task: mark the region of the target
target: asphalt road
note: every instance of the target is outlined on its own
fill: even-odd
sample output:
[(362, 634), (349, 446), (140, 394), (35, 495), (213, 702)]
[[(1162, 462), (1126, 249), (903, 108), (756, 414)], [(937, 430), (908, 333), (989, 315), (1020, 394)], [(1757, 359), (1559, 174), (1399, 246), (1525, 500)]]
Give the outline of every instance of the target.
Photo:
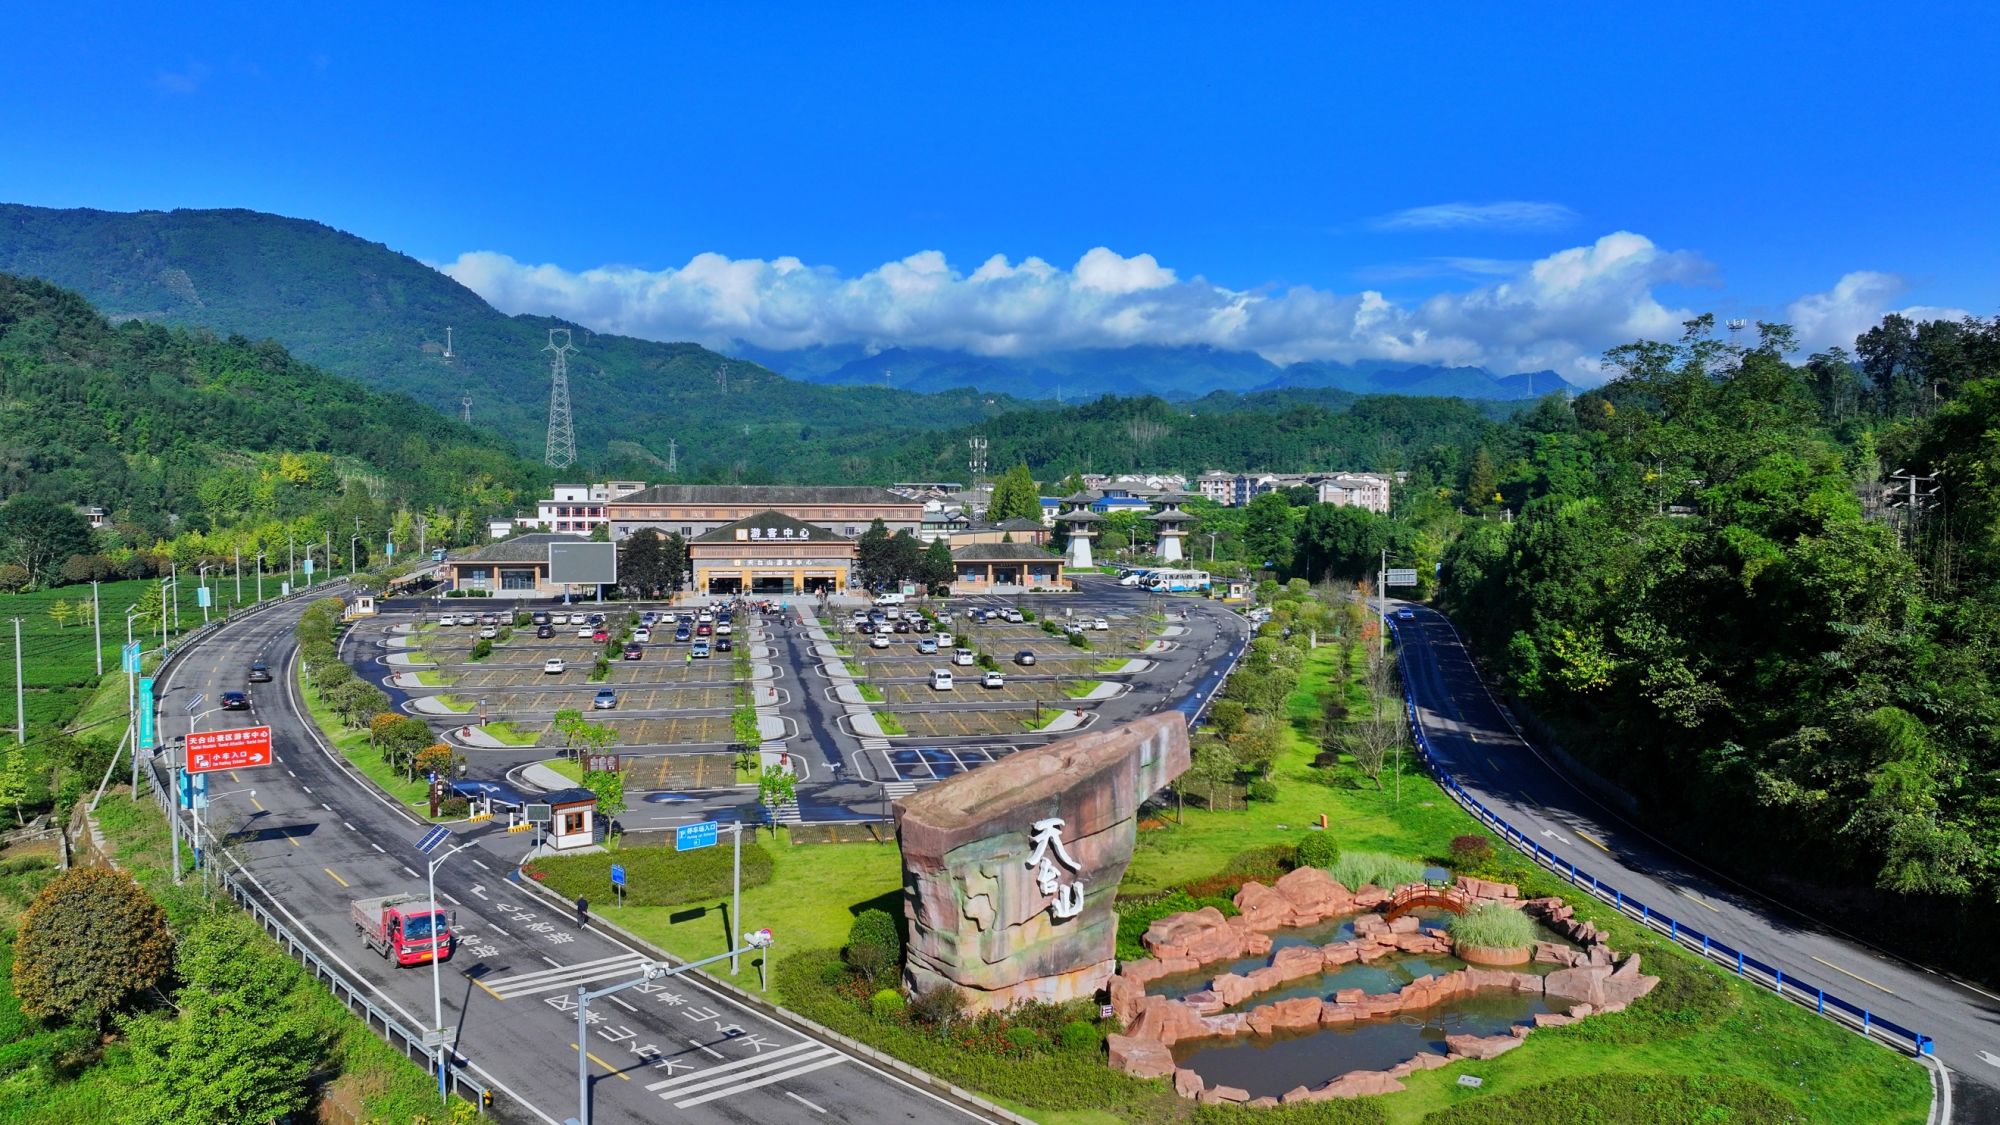
[[(401, 892), (426, 894), (415, 843), (424, 828), (339, 761), (306, 720), (290, 685), (296, 662), (291, 632), (302, 604), (246, 619), (202, 643), (171, 669), (160, 690), (163, 737), (185, 731), (184, 702), (200, 691), (213, 702), (223, 690), (240, 688), (251, 660), (262, 659), (280, 674), (277, 683), (254, 686), (250, 712), (197, 713), (202, 729), (269, 724), (278, 759), (272, 766), (215, 776), (205, 825), (225, 837), (225, 849), (287, 921), (412, 1029), (432, 1026), (432, 975), (428, 968), (401, 968), (364, 950), (349, 920), (349, 903), (355, 898)], [(940, 1122), (974, 1117), (970, 1112), (736, 1002), (690, 976), (629, 990), (591, 1005), (587, 1052), (595, 1122), (663, 1120), (717, 1122)], [(508, 878), (528, 841), (491, 825), (458, 825), (453, 841), (474, 843), (443, 866), (436, 889), (456, 912), (463, 943), (441, 972), (444, 1025), (457, 1030), (452, 1048), (465, 1066), (495, 1089), (501, 1119), (557, 1124), (577, 1114), (575, 990), (635, 978), (642, 953), (597, 927), (577, 929), (573, 914)]]
[(1492, 810), (1541, 843), (1630, 895), (1783, 971), (1787, 982), (1827, 991), (1936, 1040), (1936, 1057), (1951, 1070), (1953, 1116), (1965, 1122), (2000, 1122), (2000, 998), (1889, 955), (1819, 924), (1806, 914), (1765, 897), (1671, 847), (1593, 797), (1521, 735), (1486, 687), (1448, 619), (1430, 608), (1390, 604), (1414, 613), (1414, 619), (1396, 621), (1402, 664), (1422, 723), (1440, 763)]

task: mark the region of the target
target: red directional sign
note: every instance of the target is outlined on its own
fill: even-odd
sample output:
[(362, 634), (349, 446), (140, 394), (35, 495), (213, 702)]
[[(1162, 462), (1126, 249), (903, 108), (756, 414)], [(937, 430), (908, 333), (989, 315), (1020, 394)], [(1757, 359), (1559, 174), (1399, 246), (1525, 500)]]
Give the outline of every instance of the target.
[(272, 761), (271, 730), (268, 726), (190, 733), (185, 740), (187, 773), (199, 773), (269, 765)]

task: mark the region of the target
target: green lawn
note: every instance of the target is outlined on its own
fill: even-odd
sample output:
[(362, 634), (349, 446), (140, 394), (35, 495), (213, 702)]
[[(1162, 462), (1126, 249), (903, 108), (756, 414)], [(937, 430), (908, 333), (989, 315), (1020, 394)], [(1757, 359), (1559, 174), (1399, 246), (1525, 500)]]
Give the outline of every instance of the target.
[(313, 721), (344, 758), (391, 797), (423, 816), (428, 814), (428, 784), (424, 781), (409, 781), (382, 758), (380, 752), (371, 744), (368, 732), (345, 727), (339, 717), (323, 705), (317, 693), (301, 676), (300, 695)]
[(884, 695), (880, 688), (867, 682), (861, 682), (856, 685), (863, 699), (869, 702), (884, 702)]
[(889, 712), (870, 712), (885, 736), (899, 736), (907, 733), (906, 729), (897, 716)]
[(1129, 662), (1129, 658), (1108, 658), (1097, 662), (1092, 666), (1092, 670), (1101, 673), (1114, 673), (1120, 671)]
[(527, 732), (519, 731), (510, 722), (500, 721), (485, 724), (478, 729), (497, 740), (512, 746), (532, 746), (540, 742), (540, 732)]
[(568, 758), (553, 758), (542, 761), (541, 765), (562, 776), (573, 783), (581, 784), (582, 778), (581, 764), (576, 760)]
[(1079, 680), (1063, 681), (1062, 688), (1065, 695), (1070, 698), (1082, 698), (1087, 696), (1099, 686), (1102, 681)]
[(437, 702), (451, 711), (462, 714), (470, 712), (476, 705), (472, 702), (447, 693), (435, 697)]
[(425, 669), (414, 672), (418, 683), (424, 686), (437, 687), (451, 687), (455, 682), (455, 677), (433, 669)]

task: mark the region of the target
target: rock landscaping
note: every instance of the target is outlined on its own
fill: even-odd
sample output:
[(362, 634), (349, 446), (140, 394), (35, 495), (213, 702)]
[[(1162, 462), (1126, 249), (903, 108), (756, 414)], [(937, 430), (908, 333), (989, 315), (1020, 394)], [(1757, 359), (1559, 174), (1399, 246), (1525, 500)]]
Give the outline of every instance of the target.
[[(1171, 1047), (1185, 1040), (1294, 1033), (1385, 1017), (1442, 1004), (1487, 989), (1540, 995), (1545, 1003), (1567, 1009), (1534, 1014), (1533, 1027), (1558, 1026), (1592, 1015), (1618, 1011), (1651, 991), (1659, 978), (1642, 974), (1639, 955), (1620, 957), (1558, 897), (1521, 900), (1514, 886), (1461, 877), (1448, 890), (1414, 883), (1386, 890), (1366, 885), (1351, 893), (1319, 868), (1300, 868), (1269, 885), (1247, 882), (1233, 899), (1240, 913), (1228, 918), (1212, 906), (1159, 918), (1143, 937), (1151, 957), (1126, 964), (1109, 981), (1110, 1003), (1124, 1033), (1108, 1036), (1111, 1066), (1137, 1076), (1171, 1078), (1177, 1093), (1205, 1104), (1228, 1102), (1267, 1106), (1401, 1091), (1403, 1075), (1465, 1059), (1489, 1059), (1518, 1046), (1533, 1028), (1517, 1024), (1508, 1035), (1446, 1037), (1447, 1054), (1424, 1053), (1384, 1070), (1355, 1070), (1314, 1088), (1298, 1087), (1279, 1097), (1252, 1098), (1240, 1088), (1208, 1085), (1195, 1071), (1176, 1065)], [(1500, 968), (1472, 967), (1418, 978), (1396, 992), (1369, 996), (1358, 988), (1337, 990), (1332, 996), (1283, 999), (1237, 1012), (1224, 1012), (1251, 997), (1356, 961), (1367, 962), (1396, 954), (1457, 954), (1467, 960), (1560, 965), (1546, 976)], [(1456, 950), (1448, 931), (1390, 914), (1421, 900), (1463, 911), (1491, 902), (1522, 910), (1577, 946), (1539, 940), (1526, 952), (1510, 949)], [(1264, 955), (1272, 949), (1271, 932), (1356, 913), (1352, 938), (1322, 946), (1284, 946), (1262, 969), (1216, 976), (1207, 989), (1174, 998), (1146, 993), (1147, 986), (1163, 977), (1196, 970), (1205, 964)]]

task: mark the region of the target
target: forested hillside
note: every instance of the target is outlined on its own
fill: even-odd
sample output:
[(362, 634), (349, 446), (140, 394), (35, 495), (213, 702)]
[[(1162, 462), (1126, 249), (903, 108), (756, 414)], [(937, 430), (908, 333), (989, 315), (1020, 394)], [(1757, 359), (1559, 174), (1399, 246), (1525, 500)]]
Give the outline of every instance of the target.
[[(1517, 695), (1576, 753), (1641, 796), (1650, 814), (1772, 878), (1859, 887), (1991, 919), (2000, 880), (2000, 454), (2000, 322), (1911, 324), (1894, 316), (1861, 338), (1855, 364), (1839, 353), (1791, 363), (1789, 331), (1766, 325), (1761, 344), (1740, 352), (1714, 340), (1705, 318), (1678, 344), (1633, 344), (1610, 354), (1622, 377), (1562, 409), (1539, 409), (1480, 452), (1486, 476), (1466, 489), (1475, 508), (1513, 507), (1515, 521), (1480, 520), (1443, 557), (1444, 597), (1471, 640)], [(1885, 504), (1881, 482), (1908, 470), (1921, 476), (1915, 508)]]
[(398, 395), (377, 392), (312, 369), (275, 344), (132, 321), (114, 328), (81, 297), (44, 282), (0, 274), (0, 500), (28, 493), (66, 505), (103, 506), (127, 529), (126, 538), (151, 538), (321, 513), (338, 501), (355, 500), (372, 529), (384, 504), (456, 514), (467, 523), (488, 513), (511, 512), (520, 496), (541, 490), (542, 467), (517, 459), (501, 444)]
[[(455, 415), (469, 395), (475, 427), (502, 435), (517, 452), (538, 459), (543, 452), (549, 395), (548, 330), (566, 325), (550, 318), (503, 315), (467, 288), (413, 258), (319, 223), (242, 210), (187, 210), (122, 213), (0, 205), (0, 270), (34, 276), (80, 291), (114, 321), (134, 317), (277, 341), (305, 361), (374, 388), (405, 393), (435, 410)], [(729, 359), (693, 344), (658, 343), (576, 329), (570, 367), (578, 458), (597, 473), (662, 477), (673, 439), (683, 480), (803, 481), (888, 476), (886, 457), (918, 442), (916, 434), (968, 423), (1020, 404), (967, 390), (932, 396), (874, 387), (826, 387), (787, 380), (753, 363)], [(452, 358), (443, 357), (447, 326), (452, 327)]]

